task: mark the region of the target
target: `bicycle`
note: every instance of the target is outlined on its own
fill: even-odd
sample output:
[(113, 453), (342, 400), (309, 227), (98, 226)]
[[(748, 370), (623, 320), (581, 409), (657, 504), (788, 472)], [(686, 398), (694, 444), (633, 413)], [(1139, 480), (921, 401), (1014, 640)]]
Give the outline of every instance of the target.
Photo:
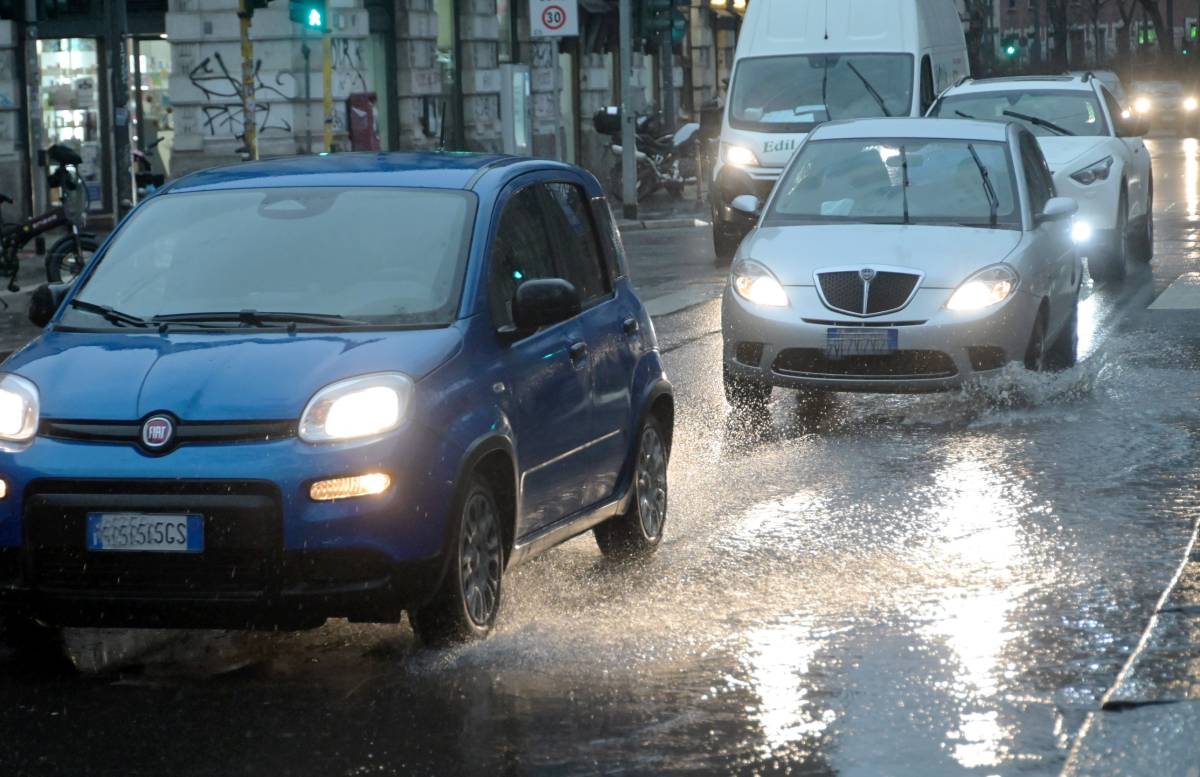
[[(0, 214), (0, 277), (9, 276), (8, 291), (13, 292), (21, 290), (16, 281), (20, 267), (19, 250), (37, 237), (60, 227), (69, 227), (69, 233), (52, 244), (46, 255), (45, 263), (47, 280), (52, 283), (71, 282), (80, 274), (99, 247), (99, 241), (94, 234), (84, 232), (88, 203), (86, 187), (78, 175), (78, 168), (83, 159), (72, 149), (63, 145), (53, 145), (46, 152), (46, 157), (57, 166), (48, 178), (49, 186), (60, 189), (60, 204), (56, 207), (19, 223), (6, 224)], [(14, 202), (10, 197), (0, 193), (0, 206)]]

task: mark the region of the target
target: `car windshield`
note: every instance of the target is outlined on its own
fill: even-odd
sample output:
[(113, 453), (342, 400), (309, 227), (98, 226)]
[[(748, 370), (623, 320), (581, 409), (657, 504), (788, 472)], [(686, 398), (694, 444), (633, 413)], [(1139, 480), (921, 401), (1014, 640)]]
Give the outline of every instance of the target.
[(984, 120), (1014, 121), (1022, 124), (1036, 136), (1097, 136), (1109, 134), (1097, 97), (1089, 91), (1030, 91), (971, 93), (952, 95), (939, 100), (931, 112), (931, 116), (947, 118), (972, 118)]
[[(1020, 213), (1007, 143), (917, 139), (855, 139), (807, 142), (781, 180), (763, 226), (802, 224), (882, 223), (949, 224), (987, 227), (992, 224), (993, 192), (995, 196), (995, 225), (1019, 228)], [(988, 174), (985, 180), (980, 167)]]
[(731, 93), (730, 123), (734, 128), (765, 131), (803, 132), (822, 122), (843, 119), (910, 115), (913, 84), (913, 56), (906, 54), (813, 54), (742, 59), (738, 62)]
[(70, 324), (94, 323), (97, 305), (145, 319), (203, 313), (279, 312), (343, 318), (375, 324), (440, 326), (453, 320), (458, 306), (475, 204), (474, 195), (463, 191), (324, 187), (226, 190), (162, 195), (146, 203), (119, 233), (79, 293)]

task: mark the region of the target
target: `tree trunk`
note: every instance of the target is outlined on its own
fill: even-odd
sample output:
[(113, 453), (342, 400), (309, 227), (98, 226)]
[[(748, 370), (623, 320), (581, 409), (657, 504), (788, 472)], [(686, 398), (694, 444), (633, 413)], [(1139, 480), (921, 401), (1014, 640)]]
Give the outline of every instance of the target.
[(1069, 43), (1068, 0), (1051, 0), (1048, 9), (1049, 20), (1053, 26), (1052, 32), (1055, 45), (1053, 54), (1052, 63), (1055, 69), (1064, 70), (1068, 69), (1070, 64), (1068, 48)]
[(1175, 51), (1174, 31), (1165, 29), (1165, 22), (1159, 6), (1158, 0), (1139, 0), (1139, 3), (1149, 18), (1157, 36), (1158, 44), (1161, 53), (1169, 60), (1174, 57)]

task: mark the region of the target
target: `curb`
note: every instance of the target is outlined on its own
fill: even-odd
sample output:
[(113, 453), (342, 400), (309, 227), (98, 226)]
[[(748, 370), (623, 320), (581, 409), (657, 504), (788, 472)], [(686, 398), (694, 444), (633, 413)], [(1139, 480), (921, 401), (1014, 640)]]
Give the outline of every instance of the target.
[(622, 220), (617, 222), (618, 230), (625, 231), (658, 230), (705, 227), (709, 226), (709, 222), (695, 217), (687, 217), (685, 218), (634, 220)]

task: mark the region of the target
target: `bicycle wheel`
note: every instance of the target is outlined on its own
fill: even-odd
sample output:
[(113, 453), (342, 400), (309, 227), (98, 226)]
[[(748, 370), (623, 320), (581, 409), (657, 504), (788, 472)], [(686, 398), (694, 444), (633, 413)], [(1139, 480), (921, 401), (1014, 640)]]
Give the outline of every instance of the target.
[(88, 264), (99, 247), (98, 241), (94, 238), (80, 235), (79, 246), (83, 252), (77, 250), (74, 236), (68, 235), (55, 243), (48, 252), (46, 258), (46, 270), (47, 278), (50, 283), (66, 283), (73, 282)]

